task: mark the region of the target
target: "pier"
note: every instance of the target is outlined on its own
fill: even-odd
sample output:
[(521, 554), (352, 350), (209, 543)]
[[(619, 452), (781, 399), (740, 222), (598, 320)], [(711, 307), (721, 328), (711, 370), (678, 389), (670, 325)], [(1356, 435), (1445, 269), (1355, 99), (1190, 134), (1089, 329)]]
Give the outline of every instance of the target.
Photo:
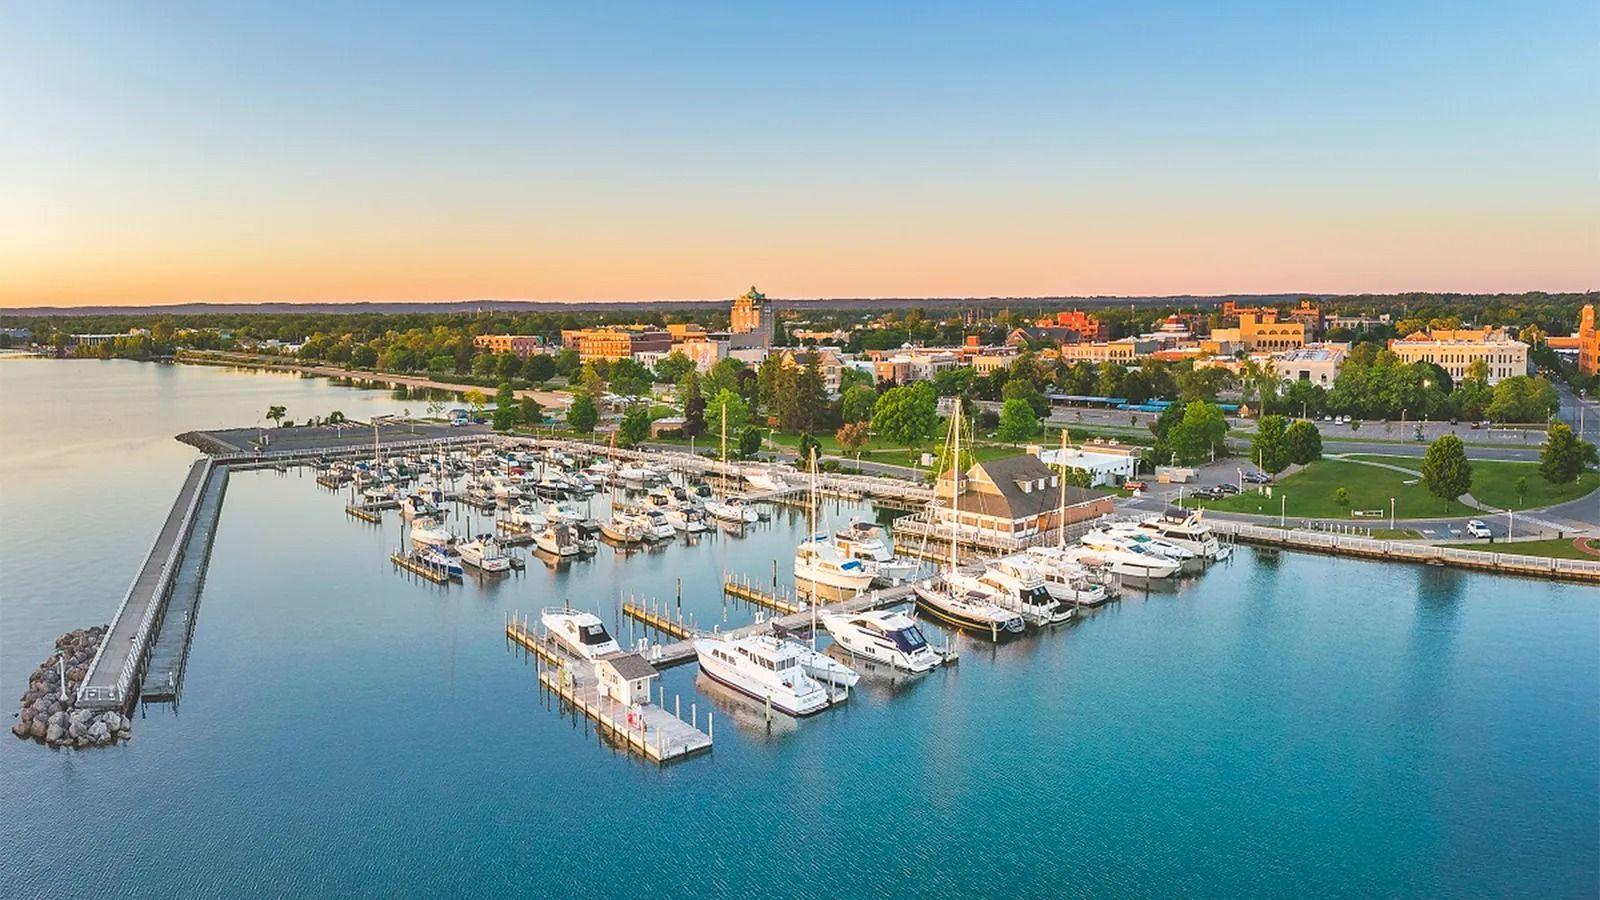
[(784, 614), (803, 612), (808, 606), (796, 596), (781, 592), (780, 588), (772, 592), (764, 591), (745, 576), (730, 579), (725, 572), (722, 587), (725, 595)]
[[(658, 763), (667, 763), (711, 750), (715, 725), (712, 712), (708, 709), (705, 732), (699, 731), (697, 701), (690, 701), (690, 721), (681, 719), (681, 697), (673, 697), (677, 715), (665, 709), (664, 688), (658, 687), (660, 701), (626, 704), (605, 694), (593, 663), (571, 657), (529, 624), (525, 615), (511, 615), (506, 620), (506, 635), (510, 643), (528, 652), (536, 661), (538, 683), (544, 691), (556, 698), (567, 708), (595, 723), (604, 735), (630, 750)], [(631, 654), (616, 654), (622, 657), (635, 657)]]
[(214, 471), (205, 482), (196, 512), (196, 522), (207, 523), (205, 527), (192, 527), (180, 556), (180, 564), (165, 611), (158, 619), (154, 640), (141, 678), (140, 695), (143, 700), (176, 702), (190, 645), (218, 518), (229, 475), (228, 470), (224, 467)]
[(630, 601), (622, 603), (621, 611), (624, 616), (640, 623), (670, 637), (688, 642), (699, 635), (691, 623), (685, 622), (680, 616), (675, 619), (666, 615), (664, 611), (649, 609)]

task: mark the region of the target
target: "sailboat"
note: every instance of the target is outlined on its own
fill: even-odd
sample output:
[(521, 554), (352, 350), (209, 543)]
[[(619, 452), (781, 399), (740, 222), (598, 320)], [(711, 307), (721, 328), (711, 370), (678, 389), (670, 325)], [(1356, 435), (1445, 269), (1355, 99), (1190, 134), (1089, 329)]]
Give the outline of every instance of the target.
[(961, 470), (960, 465), (960, 404), (956, 403), (951, 423), (950, 455), (952, 524), (949, 568), (941, 583), (914, 586), (918, 608), (937, 619), (955, 627), (966, 629), (996, 641), (1022, 632), (1026, 625), (1021, 615), (998, 606), (981, 594), (963, 589), (952, 582), (949, 575), (958, 571), (959, 503)]
[(838, 588), (859, 593), (869, 587), (876, 574), (860, 560), (846, 555), (831, 539), (826, 530), (818, 533), (816, 519), (816, 463), (814, 449), (811, 460), (811, 481), (808, 508), (809, 536), (797, 546), (793, 571), (797, 584)]

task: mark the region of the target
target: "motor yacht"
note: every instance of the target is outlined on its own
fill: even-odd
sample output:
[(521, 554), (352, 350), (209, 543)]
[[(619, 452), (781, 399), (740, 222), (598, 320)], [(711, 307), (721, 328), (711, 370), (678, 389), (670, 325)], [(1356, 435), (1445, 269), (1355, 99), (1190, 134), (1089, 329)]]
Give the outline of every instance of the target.
[(1051, 595), (1063, 604), (1097, 606), (1107, 601), (1111, 597), (1106, 587), (1091, 580), (1089, 570), (1080, 563), (1067, 558), (1058, 548), (1034, 547), (1026, 550), (1026, 560), (1040, 572)]
[(586, 516), (570, 501), (559, 500), (550, 502), (543, 511), (545, 518), (551, 523), (569, 525), (574, 525), (585, 520)]
[(997, 641), (1018, 635), (1025, 629), (1025, 622), (1020, 613), (1000, 607), (983, 594), (961, 589), (946, 582), (941, 584), (916, 585), (914, 589), (918, 608), (944, 623)]
[(478, 535), (475, 539), (459, 544), (456, 549), (464, 563), (485, 572), (494, 573), (508, 571), (511, 567), (511, 558), (503, 550), (494, 536), (486, 533)]
[(619, 645), (609, 634), (600, 618), (592, 613), (566, 608), (548, 608), (541, 612), (541, 621), (548, 634), (564, 648), (585, 659), (594, 660), (607, 655), (621, 652)]
[(756, 510), (741, 497), (734, 496), (721, 499), (707, 500), (704, 504), (705, 512), (714, 519), (731, 524), (747, 524), (756, 522), (758, 518)]
[(549, 554), (560, 557), (568, 557), (577, 556), (581, 550), (581, 541), (575, 529), (571, 525), (552, 523), (536, 534), (534, 540), (536, 547)]
[(530, 505), (523, 504), (513, 508), (506, 513), (505, 519), (512, 524), (521, 528), (536, 530), (544, 529), (548, 523), (546, 516)]
[(638, 542), (644, 538), (645, 528), (643, 524), (638, 521), (637, 517), (619, 511), (613, 513), (609, 518), (600, 522), (599, 527), (602, 535), (615, 542), (627, 544)]
[(1114, 524), (1097, 530), (1096, 540), (1102, 544), (1108, 541), (1115, 541), (1124, 549), (1138, 547), (1176, 562), (1179, 566), (1181, 572), (1190, 572), (1198, 570), (1204, 561), (1194, 553), (1164, 540), (1153, 536), (1147, 531), (1131, 525)]
[(644, 520), (646, 524), (645, 539), (655, 541), (671, 540), (676, 537), (677, 531), (669, 521), (666, 514), (660, 510), (648, 509), (639, 514), (639, 518)]
[(1067, 550), (1070, 559), (1092, 566), (1104, 566), (1114, 574), (1122, 578), (1149, 580), (1160, 580), (1170, 578), (1178, 574), (1180, 570), (1179, 563), (1144, 547), (1133, 545), (1126, 548), (1119, 543), (1086, 536), (1082, 547)]
[(707, 528), (704, 511), (697, 505), (686, 503), (682, 503), (664, 510), (664, 515), (668, 522), (678, 531), (692, 534), (704, 532)]
[(801, 543), (796, 549), (794, 565), (794, 576), (797, 582), (812, 585), (820, 585), (853, 591), (858, 593), (869, 588), (875, 574), (860, 560), (847, 557), (831, 542), (826, 534), (819, 534)]
[(1023, 561), (1003, 558), (991, 561), (975, 572), (960, 570), (951, 571), (946, 577), (951, 587), (985, 596), (997, 605), (1020, 614), (1028, 625), (1041, 626), (1061, 623), (1071, 618), (1074, 608), (1061, 604), (1049, 590), (1044, 577), (1035, 567)]
[(1183, 516), (1173, 515), (1152, 516), (1139, 523), (1140, 528), (1168, 542), (1191, 551), (1207, 560), (1219, 560), (1227, 558), (1232, 552), (1232, 546), (1221, 543), (1203, 521), (1200, 513), (1192, 513)]
[(403, 516), (408, 520), (423, 518), (431, 519), (440, 516), (440, 510), (436, 500), (418, 493), (410, 493), (400, 500), (400, 508)]
[(821, 621), (836, 643), (853, 654), (912, 672), (925, 672), (937, 666), (941, 660), (928, 644), (916, 622), (903, 613), (892, 610), (875, 610), (850, 615), (829, 613), (821, 615)]
[(881, 527), (874, 523), (856, 520), (834, 535), (836, 547), (847, 557), (860, 560), (872, 571), (876, 581), (895, 586), (915, 576), (922, 566), (915, 561), (896, 557)]
[(711, 637), (696, 639), (694, 644), (701, 671), (719, 683), (764, 703), (770, 703), (772, 708), (791, 716), (806, 716), (823, 710), (830, 702), (827, 690), (804, 669), (802, 660), (807, 648), (800, 644), (770, 635), (757, 635), (733, 640)]
[(791, 490), (791, 486), (773, 470), (759, 470), (752, 472), (746, 473), (745, 478), (749, 485), (755, 490), (765, 492), (785, 493)]
[(431, 545), (423, 547), (417, 551), (418, 558), (428, 564), (439, 567), (451, 578), (464, 578), (464, 567), (460, 556), (441, 547)]
[(449, 530), (444, 528), (436, 518), (419, 518), (414, 520), (410, 532), (411, 541), (418, 546), (449, 547), (454, 543), (455, 537)]

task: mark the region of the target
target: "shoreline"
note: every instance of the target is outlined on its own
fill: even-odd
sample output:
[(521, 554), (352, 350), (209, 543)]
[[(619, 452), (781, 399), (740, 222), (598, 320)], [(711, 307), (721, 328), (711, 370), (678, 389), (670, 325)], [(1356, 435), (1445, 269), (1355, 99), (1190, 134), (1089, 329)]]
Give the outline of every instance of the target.
[[(271, 358), (247, 355), (239, 356), (215, 354), (211, 351), (184, 350), (173, 356), (173, 363), (255, 369), (378, 384), (396, 387), (420, 388), (447, 392), (459, 397), (471, 390), (482, 391), (492, 396), (496, 388), (479, 385), (437, 381), (425, 376), (407, 375), (343, 369), (333, 365), (314, 365)], [(530, 397), (546, 408), (565, 408), (572, 400), (571, 394), (564, 391), (525, 388), (515, 390), (514, 395), (519, 399)]]

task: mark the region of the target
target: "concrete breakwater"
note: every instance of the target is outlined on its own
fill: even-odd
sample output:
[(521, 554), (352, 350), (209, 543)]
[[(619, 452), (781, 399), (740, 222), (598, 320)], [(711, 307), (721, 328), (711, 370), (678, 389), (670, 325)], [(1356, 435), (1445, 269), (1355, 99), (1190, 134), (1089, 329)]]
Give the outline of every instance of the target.
[(21, 696), (21, 709), (11, 730), (20, 738), (37, 740), (54, 747), (83, 747), (113, 744), (131, 737), (131, 720), (117, 711), (82, 708), (76, 705), (79, 686), (108, 631), (108, 626), (101, 625), (66, 633), (56, 639), (54, 652), (29, 674), (28, 687)]

